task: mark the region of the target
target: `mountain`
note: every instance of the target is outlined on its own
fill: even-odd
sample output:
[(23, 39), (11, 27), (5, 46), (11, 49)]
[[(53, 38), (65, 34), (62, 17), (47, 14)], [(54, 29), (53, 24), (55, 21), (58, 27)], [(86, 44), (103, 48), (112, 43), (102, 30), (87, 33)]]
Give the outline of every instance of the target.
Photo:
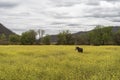
[(120, 30), (120, 26), (116, 26), (112, 27), (112, 32), (116, 32)]
[[(50, 35), (51, 40), (50, 38), (50, 40), (52, 43), (56, 43), (58, 39), (57, 36), (58, 35)], [(79, 31), (81, 32), (74, 33), (71, 35), (75, 36), (84, 34), (88, 32), (89, 31)]]
[[(75, 33), (74, 33), (71, 35), (76, 36), (88, 33), (89, 32), (94, 30), (89, 30), (91, 31), (82, 31)], [(56, 43), (58, 39), (57, 36), (58, 35), (51, 35), (50, 34), (51, 40), (52, 43)], [(120, 26), (112, 26), (112, 31), (113, 33), (118, 31), (119, 29), (120, 31)]]
[(16, 34), (10, 30), (4, 26), (4, 25), (0, 23), (0, 35), (3, 34), (5, 34), (8, 39), (9, 35), (14, 34)]

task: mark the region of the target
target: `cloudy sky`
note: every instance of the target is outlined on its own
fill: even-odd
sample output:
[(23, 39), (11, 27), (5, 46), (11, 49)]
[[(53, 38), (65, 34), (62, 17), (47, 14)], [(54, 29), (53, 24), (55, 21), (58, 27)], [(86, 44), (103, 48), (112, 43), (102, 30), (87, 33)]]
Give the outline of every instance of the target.
[(0, 22), (8, 28), (17, 33), (20, 34), (25, 31), (31, 29), (36, 29), (34, 30), (40, 29), (44, 29), (46, 32), (46, 34), (54, 34), (58, 33), (63, 30), (70, 30), (71, 32), (75, 32), (93, 29), (95, 26), (96, 25), (112, 25), (116, 26), (120, 25), (120, 0), (0, 0)]

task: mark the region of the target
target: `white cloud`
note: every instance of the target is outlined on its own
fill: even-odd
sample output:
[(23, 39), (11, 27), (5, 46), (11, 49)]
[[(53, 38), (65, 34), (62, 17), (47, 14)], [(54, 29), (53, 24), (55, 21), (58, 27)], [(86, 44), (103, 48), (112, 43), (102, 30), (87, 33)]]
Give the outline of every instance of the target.
[(4, 24), (5, 26), (9, 28), (15, 32), (20, 34), (21, 33), (24, 31), (31, 29), (36, 29), (36, 30), (40, 28), (43, 29), (45, 29), (47, 34), (51, 34), (58, 33), (60, 30), (67, 29), (71, 30), (71, 32), (75, 32), (79, 31), (93, 29), (91, 28), (96, 27), (91, 25), (95, 25), (99, 24), (104, 25), (120, 25), (120, 0), (0, 0), (0, 22)]

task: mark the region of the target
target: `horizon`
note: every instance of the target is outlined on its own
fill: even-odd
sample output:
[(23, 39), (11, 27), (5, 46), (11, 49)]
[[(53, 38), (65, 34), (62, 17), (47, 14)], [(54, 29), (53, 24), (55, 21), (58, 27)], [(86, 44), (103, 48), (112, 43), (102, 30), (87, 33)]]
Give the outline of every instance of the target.
[(63, 30), (70, 30), (72, 34), (80, 31), (87, 31), (93, 29), (96, 25), (113, 26), (119, 26), (120, 24), (120, 0), (97, 0), (65, 0), (67, 1), (61, 0), (62, 1), (56, 0), (46, 0), (42, 1), (42, 0), (37, 1), (31, 0), (24, 0), (26, 1), (20, 0), (11, 0), (13, 1), (7, 0), (0, 0), (0, 23), (1, 23), (6, 27), (16, 33), (19, 34), (30, 29), (32, 29), (36, 30), (41, 29), (45, 30), (45, 33), (48, 34), (53, 35), (58, 33)]

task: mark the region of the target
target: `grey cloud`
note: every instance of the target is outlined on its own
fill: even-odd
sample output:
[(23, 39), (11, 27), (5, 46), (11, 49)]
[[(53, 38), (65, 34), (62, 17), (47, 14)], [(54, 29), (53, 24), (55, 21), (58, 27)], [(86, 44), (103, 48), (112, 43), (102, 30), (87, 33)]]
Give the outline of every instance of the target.
[(109, 21), (110, 18), (119, 17), (120, 15), (120, 8), (118, 7), (103, 7), (97, 6), (99, 7), (89, 8), (91, 9), (86, 9), (85, 11), (86, 15), (85, 13), (84, 17), (89, 18), (87, 17), (96, 18), (108, 19)]
[(120, 22), (120, 16), (118, 17), (109, 18), (110, 21), (115, 22)]
[(120, 1), (120, 0), (102, 0), (105, 1), (112, 2), (116, 2)]
[(84, 3), (87, 5), (91, 5), (98, 6), (100, 4), (100, 0), (89, 0)]
[(112, 19), (114, 20), (110, 20), (113, 22), (120, 22), (120, 19)]
[(60, 15), (62, 16), (54, 16), (54, 18), (59, 19), (71, 19), (75, 18), (79, 18), (81, 17), (71, 16), (66, 16)]
[(67, 13), (60, 13), (53, 11), (44, 11), (40, 13), (42, 14), (50, 17), (57, 18), (58, 17), (59, 19), (60, 16), (64, 16), (69, 14)]
[(87, 3), (87, 5), (95, 5), (95, 6), (100, 4), (98, 3)]
[(76, 23), (64, 22), (55, 22), (51, 24), (51, 26), (55, 26), (56, 28), (59, 27), (57, 28), (64, 27), (68, 26), (70, 28), (75, 27), (73, 28), (77, 28), (81, 26), (81, 24)]
[(12, 8), (18, 5), (17, 3), (13, 3), (5, 2), (0, 2), (0, 8)]
[(111, 2), (109, 3), (113, 2), (111, 3), (116, 3), (120, 2), (120, 0), (89, 0), (82, 2), (87, 5), (99, 6), (101, 1), (106, 1), (107, 3)]
[(80, 4), (81, 2), (81, 0), (50, 0), (51, 2), (51, 4), (52, 2), (54, 6), (59, 7), (68, 7), (73, 6), (77, 4)]
[[(31, 16), (30, 15), (32, 14), (28, 12), (19, 12), (21, 13), (13, 14), (9, 14), (9, 16), (15, 16), (16, 19), (21, 19), (21, 17)], [(16, 16), (17, 16), (17, 17), (16, 18)]]
[(67, 7), (74, 6), (76, 4), (70, 3), (66, 3), (68, 4), (63, 3), (65, 4), (57, 4), (54, 6), (59, 7)]
[(70, 23), (64, 23), (66, 22), (61, 23), (57, 22), (59, 23), (52, 23), (52, 25), (56, 25), (56, 26), (60, 25), (71, 26), (80, 26), (80, 24), (75, 23), (77, 24), (73, 23), (74, 24)]
[(56, 19), (70, 19), (77, 18), (81, 18), (81, 16), (73, 15), (69, 15), (69, 13), (60, 13), (54, 12), (54, 14), (51, 14), (49, 13), (50, 16)]
[(81, 16), (76, 16), (72, 15), (74, 16), (70, 15), (68, 14), (70, 13), (61, 13), (49, 11), (46, 13), (47, 12), (42, 12), (43, 14), (51, 17), (57, 19), (70, 19), (77, 18), (81, 18)]
[(71, 23), (66, 26), (78, 27), (81, 25), (79, 24), (74, 24), (76, 23), (72, 24)]
[(94, 14), (84, 16), (84, 17), (88, 17), (101, 18), (108, 18), (115, 17), (119, 17), (120, 15), (119, 13), (114, 14), (116, 13), (92, 13)]
[(53, 22), (49, 25), (58, 25), (67, 24), (65, 22)]
[(25, 29), (18, 28), (14, 28), (11, 30), (18, 32), (25, 31)]

